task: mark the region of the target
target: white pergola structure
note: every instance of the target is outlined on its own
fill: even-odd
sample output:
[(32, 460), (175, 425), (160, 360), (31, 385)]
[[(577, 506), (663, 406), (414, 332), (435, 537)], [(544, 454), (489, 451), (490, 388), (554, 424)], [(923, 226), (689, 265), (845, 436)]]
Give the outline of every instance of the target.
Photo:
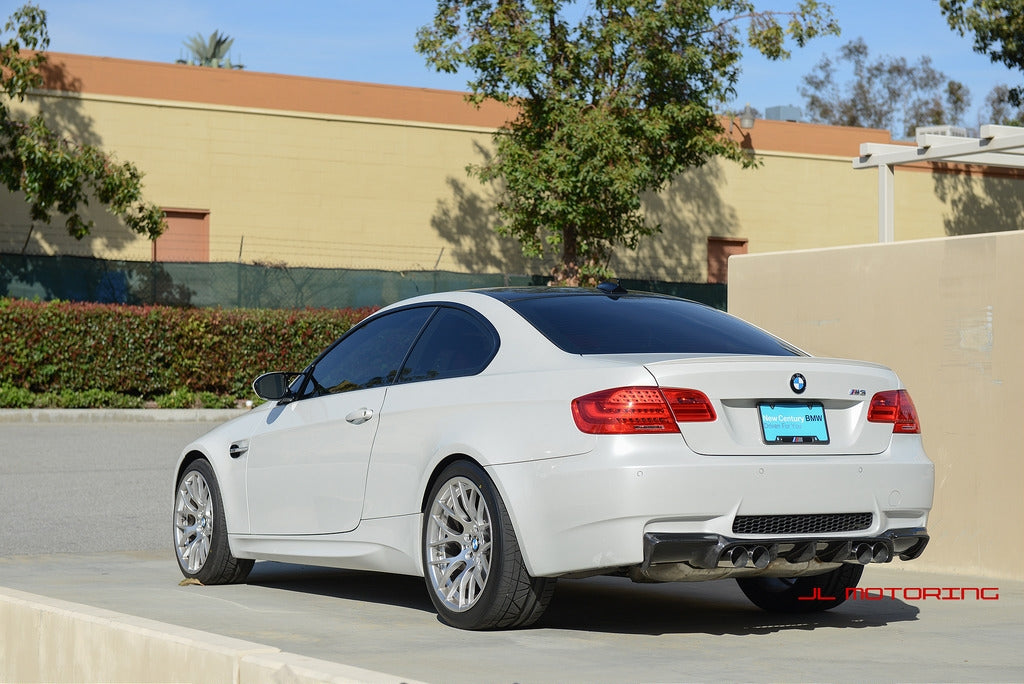
[(853, 168), (858, 169), (878, 167), (879, 224), (879, 242), (893, 242), (895, 238), (894, 212), (895, 166), (920, 162), (948, 162), (1024, 169), (1024, 127), (985, 125), (980, 127), (980, 138), (971, 138), (920, 131), (916, 137), (917, 147), (875, 143), (863, 143), (860, 147), (860, 157), (853, 159)]

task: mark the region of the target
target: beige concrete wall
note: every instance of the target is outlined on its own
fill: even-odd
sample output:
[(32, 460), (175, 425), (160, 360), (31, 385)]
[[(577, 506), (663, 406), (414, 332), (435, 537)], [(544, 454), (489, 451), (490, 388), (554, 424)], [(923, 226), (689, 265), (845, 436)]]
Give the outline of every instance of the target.
[(415, 683), (409, 679), (284, 652), (272, 647), (0, 587), (0, 674), (1, 682), (188, 682), (218, 684), (313, 684), (327, 682), (334, 684), (376, 683), (381, 684)]
[(147, 619), (0, 587), (0, 674), (0, 682), (208, 682), (212, 684), (272, 684), (276, 683), (313, 684), (317, 682), (397, 684), (411, 680), (286, 652), (274, 647), (156, 622)]
[(938, 571), (1024, 579), (1024, 293), (1024, 233), (1013, 232), (911, 242), (733, 257), (730, 261), (729, 310), (817, 355), (856, 358), (882, 363), (896, 370), (911, 393), (921, 417), (925, 447), (936, 466), (936, 496), (929, 527), (933, 541), (915, 567)]

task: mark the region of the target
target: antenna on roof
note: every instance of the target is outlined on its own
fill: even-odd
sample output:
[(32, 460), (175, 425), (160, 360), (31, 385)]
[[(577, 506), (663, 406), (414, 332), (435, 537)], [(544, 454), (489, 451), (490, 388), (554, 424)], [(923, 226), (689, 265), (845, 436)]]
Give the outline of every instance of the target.
[(599, 284), (597, 288), (606, 294), (612, 294), (619, 295), (629, 293), (620, 283), (614, 282), (606, 281)]

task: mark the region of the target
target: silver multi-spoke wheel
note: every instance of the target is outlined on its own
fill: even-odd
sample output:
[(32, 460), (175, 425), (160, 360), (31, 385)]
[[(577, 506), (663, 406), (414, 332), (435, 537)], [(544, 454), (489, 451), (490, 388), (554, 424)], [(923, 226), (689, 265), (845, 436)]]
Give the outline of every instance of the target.
[(219, 584), (239, 582), (245, 579), (253, 566), (254, 561), (250, 559), (239, 559), (232, 555), (228, 540), (228, 529), (217, 477), (210, 463), (203, 459), (198, 459), (189, 463), (179, 475), (175, 496), (172, 518), (173, 540), (178, 563), (183, 574), (188, 578), (197, 580), (202, 584)]
[(210, 552), (214, 527), (214, 502), (209, 485), (201, 473), (192, 469), (180, 482), (176, 496), (174, 520), (174, 533), (176, 550), (181, 567), (191, 573), (199, 573), (206, 561)]
[(454, 612), (463, 612), (474, 606), (480, 598), (489, 578), (492, 559), (492, 517), (481, 490), (469, 479), (460, 476), (448, 480), (440, 489), (432, 501), (426, 526), (425, 553), (428, 562), (427, 573), (434, 591), (445, 607)]
[(460, 460), (448, 464), (433, 483), (425, 500), (422, 533), (422, 558), (426, 585), (439, 616), (447, 624), (464, 629), (489, 629), (528, 626), (538, 620), (551, 598), (556, 580), (552, 578), (533, 578), (528, 572), (509, 513), (488, 473), (476, 463)]

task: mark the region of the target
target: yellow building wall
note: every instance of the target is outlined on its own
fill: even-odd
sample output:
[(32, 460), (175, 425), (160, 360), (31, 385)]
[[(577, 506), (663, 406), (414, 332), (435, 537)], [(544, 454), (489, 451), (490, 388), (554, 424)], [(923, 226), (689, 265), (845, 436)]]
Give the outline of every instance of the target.
[[(210, 257), (212, 261), (254, 261), (300, 265), (397, 270), (422, 269), (468, 270), (457, 262), (462, 243), (458, 223), (485, 218), (473, 215), (473, 205), (446, 221), (445, 208), (454, 213), (455, 190), (479, 198), (485, 191), (465, 174), (466, 165), (480, 158), (475, 147), (489, 145), (489, 132), (401, 122), (363, 121), (292, 113), (230, 110), (163, 102), (139, 103), (101, 99), (44, 97), (35, 101), (47, 110), (74, 108), (81, 119), (89, 121), (90, 138), (120, 159), (133, 161), (144, 173), (146, 197), (162, 206), (210, 210)], [(66, 236), (58, 224), (35, 232), (33, 243), (37, 253), (89, 253), (106, 258), (150, 259), (150, 242), (132, 236), (98, 211), (92, 213), (102, 222), (93, 238), (81, 244)], [(8, 200), (3, 212), (7, 225), (25, 223), (27, 213)], [(499, 265), (491, 256), (480, 261), (489, 272), (502, 265), (525, 271), (521, 257)], [(6, 231), (5, 252), (16, 246), (23, 231)], [(503, 253), (495, 236), (487, 235), (498, 254)]]
[[(549, 264), (524, 260), (516, 242), (495, 235), (495, 187), (485, 187), (468, 176), (465, 166), (482, 162), (492, 149), (491, 134), (508, 111), (475, 111), (458, 94), (183, 66), (65, 55), (54, 58), (78, 92), (47, 91), (33, 95), (24, 107), (26, 115), (42, 109), (55, 127), (77, 140), (95, 144), (142, 169), (147, 199), (163, 207), (209, 211), (209, 260), (402, 271), (434, 269), (486, 273), (545, 273)], [(759, 120), (741, 139), (762, 164), (754, 170), (719, 160), (685, 173), (664, 192), (646, 197), (646, 213), (663, 228), (634, 251), (618, 248), (610, 264), (620, 277), (699, 282), (707, 279), (707, 237), (747, 238), (749, 253), (869, 243), (877, 241), (877, 176), (874, 170), (853, 170), (851, 162), (860, 142), (889, 142), (884, 131)], [(1024, 179), (974, 170), (974, 175), (901, 167), (896, 174), (896, 238), (902, 240), (1019, 228), (1024, 209)], [(72, 254), (135, 260), (151, 259), (152, 244), (129, 233), (97, 205), (90, 210), (98, 227), (81, 243), (68, 237), (60, 224), (33, 227), (21, 199), (0, 192), (0, 251), (39, 254)]]

